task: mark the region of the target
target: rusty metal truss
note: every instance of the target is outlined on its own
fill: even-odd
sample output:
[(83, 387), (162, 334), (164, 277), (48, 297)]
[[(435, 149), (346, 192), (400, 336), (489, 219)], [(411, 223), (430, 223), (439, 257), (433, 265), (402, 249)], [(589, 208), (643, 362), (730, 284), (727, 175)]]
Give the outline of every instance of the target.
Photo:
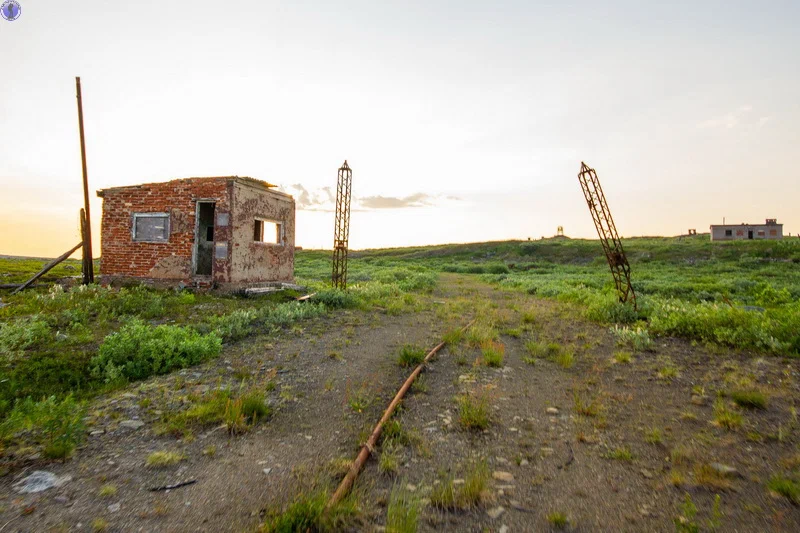
[(636, 297), (631, 282), (631, 270), (625, 254), (616, 228), (597, 175), (595, 171), (582, 162), (578, 177), (598, 234), (608, 261), (611, 272), (614, 279), (620, 302), (624, 303), (631, 301), (636, 310)]
[(346, 289), (347, 273), (347, 266), (349, 239), (350, 213), (352, 178), (352, 172), (346, 160), (338, 172), (336, 202), (332, 281), (333, 288)]

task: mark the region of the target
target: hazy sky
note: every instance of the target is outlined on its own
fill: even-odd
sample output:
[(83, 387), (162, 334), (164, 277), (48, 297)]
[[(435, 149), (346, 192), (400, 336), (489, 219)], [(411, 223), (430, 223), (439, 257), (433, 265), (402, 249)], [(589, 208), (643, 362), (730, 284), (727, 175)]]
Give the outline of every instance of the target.
[(298, 198), (297, 245), (330, 248), (334, 223), (325, 187), (335, 187), (337, 169), (345, 158), (353, 169), (354, 208), (350, 243), (355, 248), (550, 236), (560, 224), (570, 236), (596, 236), (576, 176), (582, 159), (597, 169), (621, 235), (683, 234), (689, 227), (707, 232), (709, 224), (778, 218), (787, 233), (800, 231), (798, 148), (800, 144), (800, 1), (547, 2), (523, 1), (268, 1), (141, 0), (136, 2), (21, 0), (22, 16), (14, 22), (0, 21), (0, 253), (57, 255), (78, 241), (77, 216), (82, 200), (74, 75), (82, 77), (92, 209), (98, 233), (101, 204), (95, 189), (192, 176), (247, 175), (279, 184)]

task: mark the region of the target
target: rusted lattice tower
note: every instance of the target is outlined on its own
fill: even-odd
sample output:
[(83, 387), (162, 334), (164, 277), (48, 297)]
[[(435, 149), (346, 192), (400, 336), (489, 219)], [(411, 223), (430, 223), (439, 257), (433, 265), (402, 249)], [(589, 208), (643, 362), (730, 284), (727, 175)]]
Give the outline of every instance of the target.
[(609, 264), (612, 275), (614, 279), (620, 302), (624, 303), (630, 300), (636, 310), (636, 297), (631, 284), (630, 267), (626, 257), (596, 172), (582, 162), (578, 176), (597, 231)]
[(350, 215), (352, 176), (352, 171), (345, 160), (344, 164), (338, 170), (337, 192), (336, 197), (335, 227), (333, 257), (332, 284), (334, 288), (346, 289), (347, 267)]

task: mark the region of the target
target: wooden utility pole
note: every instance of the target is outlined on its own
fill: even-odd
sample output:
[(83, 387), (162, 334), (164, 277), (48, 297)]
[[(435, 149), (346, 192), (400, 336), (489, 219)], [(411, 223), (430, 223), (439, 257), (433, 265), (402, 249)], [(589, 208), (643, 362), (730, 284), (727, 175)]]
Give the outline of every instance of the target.
[[(83, 237), (83, 252), (84, 256), (83, 265), (84, 269), (83, 276), (83, 284), (94, 283), (92, 244), (88, 180), (86, 158), (83, 115), (81, 87), (80, 77), (76, 77), (76, 85), (79, 125), (82, 167), (85, 219), (85, 231)], [(82, 229), (84, 228), (83, 219), (82, 221)]]

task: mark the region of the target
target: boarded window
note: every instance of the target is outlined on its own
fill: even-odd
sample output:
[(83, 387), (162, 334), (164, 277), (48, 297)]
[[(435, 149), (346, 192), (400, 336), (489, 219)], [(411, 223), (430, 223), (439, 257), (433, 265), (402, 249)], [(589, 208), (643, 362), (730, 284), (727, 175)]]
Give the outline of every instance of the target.
[(769, 232), (770, 236), (777, 236), (777, 230), (773, 229), (772, 228)]
[(254, 224), (254, 241), (271, 244), (282, 244), (283, 240), (282, 231), (282, 224), (272, 221), (260, 219), (255, 219)]
[(725, 230), (725, 236), (732, 236), (732, 230)]
[(167, 242), (169, 239), (169, 214), (165, 213), (134, 213), (133, 218), (133, 240), (141, 242)]
[(758, 230), (757, 234), (762, 237), (765, 236), (766, 236), (766, 234), (765, 230)]
[(739, 236), (743, 236), (744, 234), (744, 230), (737, 230), (736, 235)]

